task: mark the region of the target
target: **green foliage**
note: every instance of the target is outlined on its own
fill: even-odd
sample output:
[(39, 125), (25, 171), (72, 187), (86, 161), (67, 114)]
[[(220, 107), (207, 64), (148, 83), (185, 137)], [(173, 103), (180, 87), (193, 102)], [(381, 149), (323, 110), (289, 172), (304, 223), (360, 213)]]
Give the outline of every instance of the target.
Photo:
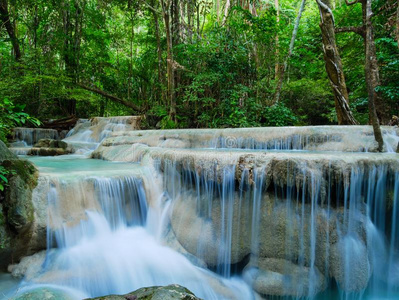
[(327, 80), (323, 79), (314, 80), (303, 78), (287, 83), (282, 93), (282, 96), (287, 106), (291, 108), (295, 115), (301, 116), (302, 124), (318, 125), (323, 124), (336, 123), (337, 121), (329, 116), (330, 111), (335, 109), (334, 101), (331, 89)]
[(269, 107), (266, 107), (263, 111), (262, 116), (264, 119), (264, 125), (269, 126), (278, 126), (276, 127), (285, 126), (292, 126), (297, 124), (299, 120), (298, 119), (292, 111), (282, 103), (281, 102), (277, 104)]
[[(178, 9), (185, 7), (185, 20), (172, 30), (174, 60), (180, 66), (175, 69), (176, 120), (171, 120), (168, 89), (166, 28), (161, 14), (153, 14), (153, 9), (161, 12), (160, 1), (133, 1), (65, 0), (61, 6), (57, 1), (34, 1), (16, 0), (8, 2), (13, 22), (17, 27), (18, 40), (23, 54), (18, 64), (12, 54), (12, 46), (4, 26), (0, 30), (0, 99), (8, 98), (16, 105), (25, 105), (24, 112), (41, 119), (57, 118), (76, 113), (80, 117), (123, 115), (140, 113), (77, 86), (77, 82), (98, 87), (110, 94), (145, 108), (147, 127), (175, 128), (190, 127), (240, 127), (288, 124), (302, 125), (337, 124), (333, 98), (325, 71), (319, 23), (320, 17), (316, 2), (308, 2), (302, 17), (293, 53), (289, 61), (282, 92), (282, 106), (271, 107), (277, 83), (276, 64), (281, 67), (287, 55), (299, 1), (280, 0), (280, 17), (278, 23), (273, 2), (253, 1), (256, 13), (234, 1), (226, 19), (222, 8), (218, 15), (210, 1), (197, 1), (198, 9), (178, 5)], [(393, 114), (398, 114), (399, 82), (399, 56), (392, 19), (396, 6), (390, 5), (388, 10), (382, 10), (373, 18), (378, 58), (380, 65), (381, 85), (378, 89)], [(364, 72), (364, 53), (363, 40), (359, 35), (343, 33), (337, 35), (337, 42), (342, 59), (352, 110), (360, 123), (367, 123), (367, 94)], [(333, 11), (337, 26), (359, 26), (362, 22), (360, 4), (349, 6), (338, 3)], [(387, 0), (375, 0), (373, 9), (377, 11), (384, 6)], [(269, 111), (282, 114), (281, 119), (272, 120)], [(69, 29), (65, 32), (66, 12), (69, 17)], [(1, 129), (3, 141), (9, 129)], [(79, 17), (80, 7), (83, 15)]]
[(15, 104), (7, 98), (3, 98), (0, 102), (0, 139), (4, 142), (8, 141), (6, 139), (9, 134), (10, 134), (13, 127), (23, 126), (29, 125), (38, 126), (41, 124), (39, 120), (35, 118), (30, 116), (27, 113), (23, 112), (25, 105), (19, 104)]
[(9, 170), (2, 166), (0, 166), (0, 192), (3, 192), (6, 186), (7, 188), (8, 184), (8, 177), (16, 174), (17, 173), (13, 170)]

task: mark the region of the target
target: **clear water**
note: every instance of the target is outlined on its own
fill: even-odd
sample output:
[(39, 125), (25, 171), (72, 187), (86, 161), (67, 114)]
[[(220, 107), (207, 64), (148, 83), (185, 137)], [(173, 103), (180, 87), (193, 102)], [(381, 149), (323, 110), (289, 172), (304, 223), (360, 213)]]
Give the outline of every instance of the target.
[(14, 278), (9, 274), (0, 272), (0, 299), (8, 299), (12, 296), (11, 295), (15, 294), (18, 289), (20, 282), (20, 280)]

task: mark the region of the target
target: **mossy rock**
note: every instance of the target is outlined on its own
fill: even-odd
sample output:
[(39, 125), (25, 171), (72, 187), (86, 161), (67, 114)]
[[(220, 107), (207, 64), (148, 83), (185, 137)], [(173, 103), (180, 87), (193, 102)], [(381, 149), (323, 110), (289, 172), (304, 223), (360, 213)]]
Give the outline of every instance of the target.
[(197, 297), (190, 291), (186, 288), (176, 284), (172, 284), (174, 285), (163, 286), (145, 287), (137, 290), (131, 293), (123, 295), (111, 295), (94, 298), (86, 299), (89, 300), (95, 300), (93, 299), (102, 300), (202, 300)]
[(67, 149), (68, 145), (66, 142), (58, 140), (50, 139), (40, 139), (34, 146), (34, 147), (43, 148), (56, 148)]
[(4, 191), (0, 193), (0, 269), (5, 268), (12, 261), (18, 261), (20, 257), (29, 254), (29, 242), (31, 238), (32, 225), (34, 221), (34, 209), (32, 201), (32, 192), (37, 183), (38, 173), (36, 169), (32, 163), (28, 161), (20, 159), (7, 148), (4, 143), (0, 141), (0, 165), (9, 171), (8, 177), (8, 183)]

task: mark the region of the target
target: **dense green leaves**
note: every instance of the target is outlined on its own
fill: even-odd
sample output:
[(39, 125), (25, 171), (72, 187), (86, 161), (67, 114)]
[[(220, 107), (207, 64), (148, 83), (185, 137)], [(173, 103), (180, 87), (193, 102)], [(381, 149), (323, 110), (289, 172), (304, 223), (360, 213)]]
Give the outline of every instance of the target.
[[(188, 127), (235, 127), (332, 124), (336, 123), (333, 98), (324, 67), (319, 24), (320, 18), (315, 1), (308, 2), (301, 21), (295, 46), (284, 79), (281, 102), (278, 106), (271, 106), (277, 82), (277, 72), (286, 58), (299, 1), (280, 0), (279, 17), (277, 21), (277, 9), (268, 1), (250, 1), (250, 7), (233, 0), (228, 16), (224, 16), (225, 1), (221, 1), (221, 9), (217, 14), (215, 1), (178, 0), (179, 19), (171, 10), (175, 82), (174, 95), (176, 99), (177, 123), (171, 120), (167, 85), (166, 32), (158, 0), (123, 1), (93, 0), (32, 1), (17, 0), (9, 2), (9, 9), (22, 51), (22, 58), (18, 63), (14, 60), (10, 40), (4, 27), (0, 27), (0, 99), (9, 99), (16, 105), (26, 105), (25, 112), (42, 119), (56, 118), (75, 113), (80, 117), (136, 114), (140, 113), (101, 96), (78, 88), (76, 81), (96, 87), (110, 94), (145, 108), (147, 126), (167, 128)], [(399, 56), (393, 19), (396, 7), (393, 0), (386, 1), (379, 0), (374, 3), (376, 13), (375, 19), (376, 43), (382, 83), (379, 89), (392, 114), (398, 114), (399, 84)], [(352, 108), (360, 123), (367, 123), (367, 94), (364, 77), (364, 51), (362, 37), (351, 33), (342, 33), (337, 35)], [(355, 26), (362, 23), (360, 5), (350, 7), (336, 2), (334, 13), (337, 26)]]
[(12, 127), (25, 126), (27, 127), (32, 126), (38, 126), (41, 124), (39, 120), (35, 118), (24, 112), (25, 104), (15, 104), (7, 98), (3, 98), (0, 102), (0, 140), (6, 143), (6, 137), (10, 134)]

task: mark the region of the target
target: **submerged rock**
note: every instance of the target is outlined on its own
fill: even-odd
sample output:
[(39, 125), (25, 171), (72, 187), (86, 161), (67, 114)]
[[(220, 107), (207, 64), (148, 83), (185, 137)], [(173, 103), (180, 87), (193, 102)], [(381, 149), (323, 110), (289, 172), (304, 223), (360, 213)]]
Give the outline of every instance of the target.
[(52, 288), (45, 287), (43, 288), (37, 288), (23, 292), (10, 299), (11, 300), (75, 300), (76, 298), (72, 296), (68, 293), (65, 291)]
[(190, 291), (188, 289), (176, 284), (173, 285), (171, 285), (160, 287), (159, 286), (153, 287), (147, 287), (139, 289), (131, 293), (123, 295), (112, 295), (94, 298), (89, 298), (92, 300), (96, 299), (99, 300), (201, 300), (198, 298)]
[(42, 271), (42, 267), (46, 257), (46, 249), (31, 256), (27, 256), (22, 258), (18, 264), (13, 264), (8, 266), (8, 272), (10, 272), (14, 278), (23, 278), (28, 281), (32, 281), (34, 279), (39, 276), (40, 272)]
[(255, 267), (247, 266), (244, 272), (244, 277), (249, 284), (253, 287), (256, 292), (263, 295), (282, 296), (305, 297), (309, 296), (311, 297), (322, 291), (326, 288), (326, 279), (316, 267), (311, 268), (298, 265), (283, 259), (274, 259), (268, 258), (266, 259), (262, 259), (257, 262)]

